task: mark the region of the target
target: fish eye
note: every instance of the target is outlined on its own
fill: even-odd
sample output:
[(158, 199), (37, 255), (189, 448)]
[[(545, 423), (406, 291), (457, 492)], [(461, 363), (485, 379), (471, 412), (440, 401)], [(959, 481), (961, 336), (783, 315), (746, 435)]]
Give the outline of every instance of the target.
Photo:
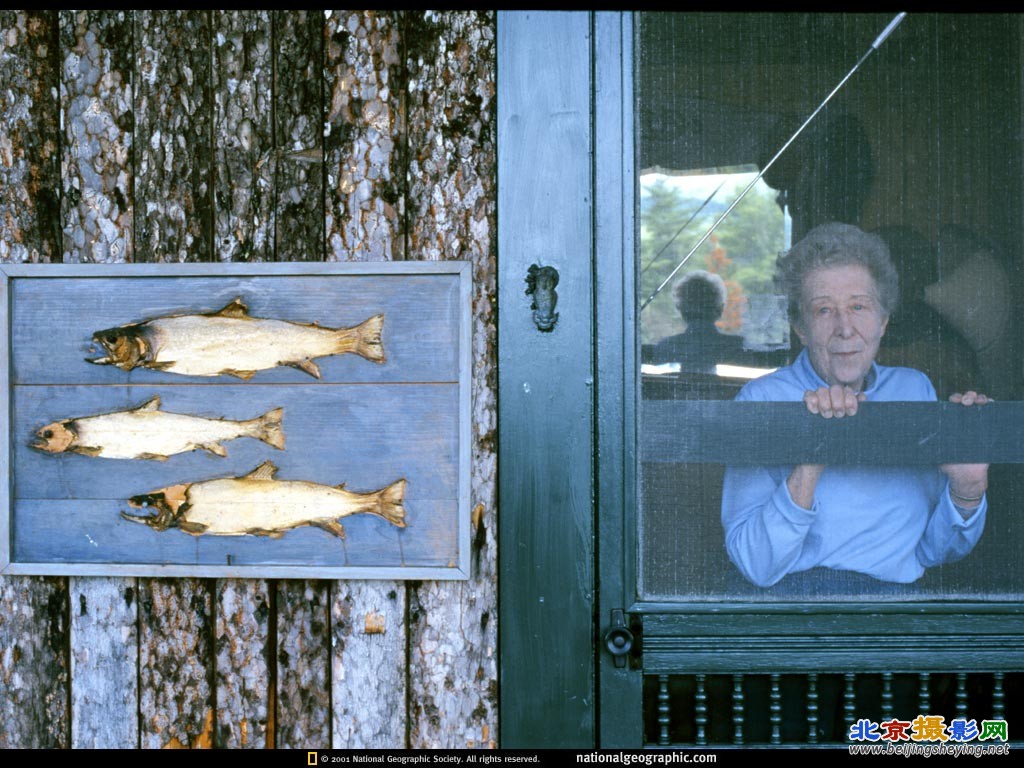
[(105, 336), (105, 342), (112, 344), (116, 343), (117, 337), (115, 333), (110, 333)]
[(53, 431), (48, 429), (42, 432), (42, 437), (49, 439), (53, 437)]

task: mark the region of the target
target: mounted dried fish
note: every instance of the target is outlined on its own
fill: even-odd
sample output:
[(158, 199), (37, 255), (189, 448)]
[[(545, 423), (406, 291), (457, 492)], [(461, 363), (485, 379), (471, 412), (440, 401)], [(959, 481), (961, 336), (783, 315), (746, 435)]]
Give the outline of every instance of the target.
[(282, 408), (276, 408), (257, 418), (243, 421), (216, 419), (160, 411), (160, 396), (155, 396), (135, 409), (55, 421), (37, 430), (31, 447), (50, 453), (70, 452), (108, 458), (166, 460), (170, 455), (201, 449), (222, 457), (227, 455), (222, 443), (240, 437), (252, 437), (279, 449), (284, 449), (285, 439), (282, 429)]
[(353, 353), (379, 364), (385, 361), (381, 338), (384, 315), (379, 313), (355, 327), (338, 329), (281, 320), (251, 317), (242, 299), (236, 299), (217, 312), (192, 315), (169, 315), (93, 333), (93, 340), (106, 350), (106, 356), (86, 360), (98, 365), (113, 365), (126, 371), (141, 367), (185, 375), (210, 376), (225, 374), (248, 380), (258, 371), (283, 366), (295, 367), (318, 379), (321, 371), (313, 359), (326, 356)]
[(172, 486), (132, 497), (128, 502), (133, 508), (155, 510), (151, 515), (120, 514), (127, 520), (145, 524), (159, 532), (175, 527), (194, 535), (253, 535), (280, 538), (287, 530), (308, 525), (319, 527), (336, 536), (344, 539), (344, 528), (337, 520), (350, 515), (364, 513), (378, 516), (398, 527), (405, 527), (404, 493), (406, 481), (401, 479), (382, 489), (366, 493), (351, 492), (344, 489), (344, 484), (335, 487), (304, 481), (276, 481), (277, 466), (267, 460), (245, 477), (215, 479)]

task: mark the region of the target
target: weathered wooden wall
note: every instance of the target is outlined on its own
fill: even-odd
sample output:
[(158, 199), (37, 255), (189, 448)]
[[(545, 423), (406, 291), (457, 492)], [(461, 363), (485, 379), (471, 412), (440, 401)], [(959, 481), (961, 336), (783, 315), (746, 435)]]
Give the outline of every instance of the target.
[(493, 747), (497, 742), (495, 370), (495, 27), (493, 12), (333, 11), (2, 11), (0, 22), (0, 260), (22, 262), (464, 259), (474, 264), (472, 504), (474, 528), (472, 577), (465, 582), (318, 581), (0, 577), (0, 747)]

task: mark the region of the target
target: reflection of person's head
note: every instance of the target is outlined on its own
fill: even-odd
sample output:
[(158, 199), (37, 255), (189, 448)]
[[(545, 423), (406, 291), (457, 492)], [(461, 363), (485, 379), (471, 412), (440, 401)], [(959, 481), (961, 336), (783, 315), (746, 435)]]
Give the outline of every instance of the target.
[[(823, 111), (820, 116), (765, 175), (765, 182), (775, 189), (784, 191), (795, 232), (804, 232), (823, 222), (838, 221), (853, 223), (859, 222), (875, 180), (875, 167), (871, 143), (868, 134), (855, 114), (831, 107)], [(791, 121), (779, 126), (779, 132), (766, 143), (762, 166), (803, 117), (794, 115)]]
[(841, 384), (858, 390), (862, 388), (875, 357), (889, 317), (895, 308), (898, 297), (898, 276), (883, 240), (852, 225), (827, 223), (814, 228), (780, 260), (778, 266), (780, 283), (788, 298), (794, 329), (808, 352), (812, 366), (828, 385)]
[(716, 274), (701, 270), (696, 270), (686, 274), (673, 284), (673, 297), (676, 308), (687, 323), (694, 321), (716, 321), (722, 316), (727, 298), (727, 289), (721, 277)]

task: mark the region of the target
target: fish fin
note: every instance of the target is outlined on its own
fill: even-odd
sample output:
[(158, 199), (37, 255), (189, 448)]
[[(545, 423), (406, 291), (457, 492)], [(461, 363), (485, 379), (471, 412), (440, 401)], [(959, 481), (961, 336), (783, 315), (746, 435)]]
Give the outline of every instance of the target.
[(204, 533), (210, 526), (201, 523), (179, 520), (177, 526), (184, 532), (194, 535), (198, 535)]
[(247, 381), (255, 375), (256, 371), (247, 370), (224, 369), (221, 373), (239, 378)]
[(401, 479), (377, 492), (377, 509), (371, 512), (383, 518), (394, 525), (402, 528), (406, 527), (403, 500), (406, 483), (405, 479)]
[(140, 453), (136, 458), (146, 460), (166, 461), (169, 457), (166, 455), (151, 453)]
[(284, 531), (278, 530), (259, 528), (252, 528), (250, 529), (246, 529), (245, 533), (250, 535), (263, 536), (275, 539), (279, 539), (284, 535)]
[(200, 444), (198, 447), (211, 453), (221, 457), (227, 457), (227, 450), (219, 443), (207, 443), (205, 444)]
[(346, 490), (346, 485), (348, 484), (344, 482), (334, 487), (338, 490)]
[(68, 448), (67, 450), (73, 452), (83, 455), (94, 457), (98, 456), (102, 453), (102, 449), (98, 447), (74, 445)]
[(356, 336), (356, 342), (353, 351), (364, 358), (373, 362), (382, 363), (386, 360), (381, 337), (384, 319), (384, 314), (378, 314), (368, 319), (355, 328)]
[(304, 359), (304, 360), (286, 363), (288, 365), (298, 369), (318, 379), (321, 378), (321, 373), (319, 368), (316, 363), (309, 359)]
[(241, 298), (237, 297), (224, 307), (211, 315), (214, 316), (240, 319), (249, 317), (247, 306)]
[(153, 397), (133, 410), (136, 412), (148, 411), (153, 412), (159, 411), (161, 403), (161, 399), (159, 395), (154, 395)]
[(251, 472), (244, 476), (244, 479), (263, 480), (272, 480), (279, 469), (268, 459)]
[(257, 438), (280, 450), (285, 449), (285, 436), (282, 427), (283, 408), (278, 407), (268, 412), (258, 419), (258, 423), (259, 433)]
[(328, 520), (324, 521), (317, 521), (312, 523), (313, 525), (326, 531), (342, 539), (345, 539), (345, 530), (343, 525), (333, 520)]
[(143, 366), (150, 369), (161, 371), (166, 370), (175, 365), (175, 361), (167, 361), (159, 362), (154, 361), (143, 363)]

